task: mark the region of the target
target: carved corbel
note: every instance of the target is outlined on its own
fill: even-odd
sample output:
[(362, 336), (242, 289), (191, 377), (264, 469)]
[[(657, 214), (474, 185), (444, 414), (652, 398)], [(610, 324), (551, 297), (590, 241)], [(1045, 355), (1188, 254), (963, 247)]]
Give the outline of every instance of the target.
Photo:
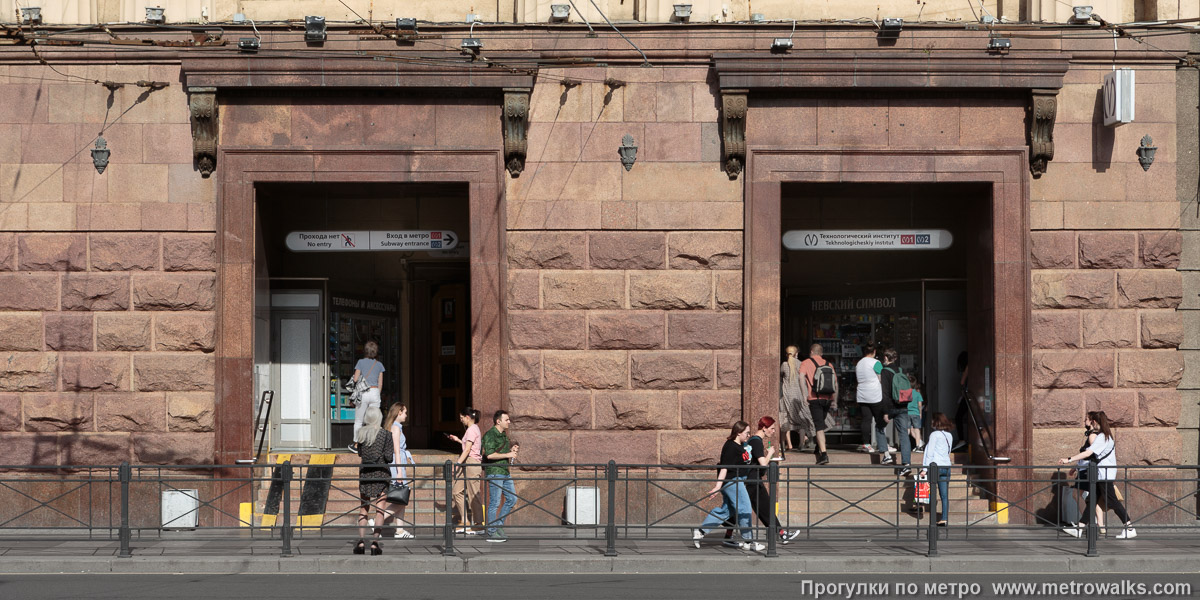
[(530, 88), (504, 88), (503, 121), (504, 157), (507, 169), (512, 177), (517, 178), (524, 168), (528, 144), (527, 136), (530, 101)]
[(218, 143), (218, 106), (215, 87), (190, 87), (188, 90), (191, 127), (193, 139), (193, 154), (196, 167), (204, 178), (208, 178), (215, 169)]
[(1030, 97), (1028, 126), (1028, 140), (1030, 151), (1030, 170), (1033, 177), (1038, 178), (1046, 172), (1048, 162), (1054, 158), (1054, 148), (1053, 131), (1057, 109), (1057, 99), (1058, 89), (1032, 89)]
[(725, 156), (725, 171), (731, 179), (736, 179), (743, 169), (746, 157), (746, 118), (748, 102), (748, 90), (743, 89), (722, 90), (721, 114), (723, 141)]

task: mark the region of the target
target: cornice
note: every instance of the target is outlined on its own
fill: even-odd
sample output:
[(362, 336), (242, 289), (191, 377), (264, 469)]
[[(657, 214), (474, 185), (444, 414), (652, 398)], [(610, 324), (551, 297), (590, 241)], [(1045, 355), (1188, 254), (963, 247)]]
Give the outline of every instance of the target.
[(837, 88), (861, 89), (974, 88), (1060, 89), (1072, 56), (1061, 53), (1012, 53), (993, 56), (982, 52), (898, 52), (894, 51), (856, 52), (799, 51), (788, 55), (757, 53), (715, 53), (714, 64), (721, 89), (746, 89), (751, 90)]

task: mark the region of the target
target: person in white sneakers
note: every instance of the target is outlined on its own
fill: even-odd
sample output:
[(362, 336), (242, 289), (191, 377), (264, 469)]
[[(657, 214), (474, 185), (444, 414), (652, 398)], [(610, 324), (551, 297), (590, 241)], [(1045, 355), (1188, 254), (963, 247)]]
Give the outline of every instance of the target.
[(863, 347), (863, 357), (856, 365), (855, 371), (857, 382), (856, 398), (864, 424), (864, 446), (868, 446), (870, 433), (865, 424), (873, 419), (874, 425), (875, 450), (882, 454), (881, 463), (886, 465), (895, 463), (890, 454), (886, 436), (887, 414), (891, 406), (890, 400), (884, 397), (881, 376), (883, 366), (876, 358), (876, 347), (872, 342)]
[(735, 545), (744, 550), (765, 551), (765, 545), (752, 541), (751, 519), (753, 506), (746, 487), (747, 468), (752, 464), (751, 451), (748, 442), (750, 435), (749, 424), (743, 421), (739, 421), (732, 425), (730, 434), (723, 446), (720, 456), (717, 480), (713, 488), (701, 500), (711, 498), (719, 493), (722, 498), (722, 504), (708, 513), (699, 528), (692, 530), (693, 546), (699, 550), (701, 541), (708, 531), (728, 521), (736, 520), (742, 537), (742, 542), (727, 541), (726, 545)]
[[(1087, 441), (1078, 453), (1071, 457), (1060, 459), (1059, 464), (1075, 463), (1076, 467), (1071, 469), (1070, 476), (1077, 477), (1076, 488), (1087, 492), (1088, 469), (1097, 469), (1095, 491), (1099, 505), (1101, 500), (1114, 511), (1125, 527), (1116, 537), (1120, 539), (1132, 539), (1137, 535), (1126, 510), (1118, 497), (1113, 483), (1116, 473), (1115, 439), (1106, 414), (1102, 411), (1089, 411), (1086, 416), (1086, 427)], [(1075, 537), (1082, 537), (1085, 528), (1095, 516), (1085, 509), (1081, 511), (1083, 515), (1083, 521), (1077, 525), (1064, 528), (1064, 532)], [(1087, 505), (1080, 500), (1080, 507)]]

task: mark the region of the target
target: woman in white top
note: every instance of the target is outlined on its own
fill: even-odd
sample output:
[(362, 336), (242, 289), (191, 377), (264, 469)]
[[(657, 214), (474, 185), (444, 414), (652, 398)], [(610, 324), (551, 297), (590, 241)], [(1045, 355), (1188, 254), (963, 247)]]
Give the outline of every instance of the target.
[[(384, 422), (386, 430), (390, 433), (395, 464), (391, 466), (392, 485), (408, 485), (406, 469), (405, 465), (415, 465), (411, 454), (407, 448), (406, 438), (401, 427), (407, 418), (407, 407), (399, 402), (391, 406)], [(393, 536), (398, 539), (410, 539), (415, 536), (402, 527), (406, 511), (406, 505), (394, 503), (389, 503), (389, 518), (395, 518), (398, 525)]]
[(930, 474), (926, 468), (921, 472), (929, 478), (931, 482), (936, 481), (939, 497), (941, 501), (942, 511), (937, 522), (937, 526), (946, 526), (949, 506), (948, 485), (952, 461), (950, 455), (953, 444), (953, 436), (951, 432), (955, 429), (955, 425), (945, 414), (938, 412), (933, 415), (931, 421), (933, 430), (926, 442), (922, 463), (924, 467), (937, 464), (937, 473)]
[[(1071, 457), (1060, 459), (1059, 464), (1076, 464), (1069, 475), (1077, 478), (1076, 489), (1087, 490), (1088, 469), (1096, 468), (1096, 490), (1098, 505), (1101, 500), (1114, 511), (1125, 527), (1116, 537), (1120, 539), (1133, 539), (1137, 534), (1125, 508), (1117, 496), (1113, 481), (1116, 475), (1115, 439), (1106, 414), (1102, 411), (1091, 411), (1086, 414), (1087, 442), (1080, 452)], [(1084, 508), (1082, 522), (1076, 526), (1069, 526), (1063, 530), (1074, 537), (1082, 537), (1083, 527), (1090, 523), (1093, 515)], [(1085, 506), (1081, 500), (1080, 505)]]

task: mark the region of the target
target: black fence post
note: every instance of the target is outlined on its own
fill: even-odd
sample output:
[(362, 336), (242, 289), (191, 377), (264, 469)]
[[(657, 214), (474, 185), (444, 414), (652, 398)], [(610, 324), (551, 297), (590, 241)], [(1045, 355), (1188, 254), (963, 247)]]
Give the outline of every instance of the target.
[[(937, 542), (939, 534), (937, 527), (937, 519), (938, 487), (936, 483), (940, 478), (940, 471), (936, 463), (932, 463), (926, 469), (926, 478), (929, 489), (928, 497), (929, 501), (928, 513), (929, 513), (927, 538), (928, 542), (927, 557), (937, 557), (938, 553)], [(942, 518), (948, 519), (948, 515), (942, 515)]]
[[(616, 548), (616, 533), (617, 529), (615, 520), (616, 516), (615, 506), (616, 500), (617, 467), (615, 461), (610, 460), (606, 468), (607, 492), (607, 517), (605, 533), (606, 541), (606, 546), (605, 557), (614, 557), (618, 555)], [(628, 511), (628, 505), (625, 510)]]
[(290, 460), (283, 462), (282, 469), (282, 500), (280, 509), (282, 520), (281, 527), (281, 540), (282, 542), (281, 557), (290, 557), (293, 555), (292, 548), (292, 537), (293, 533), (292, 529), (291, 510), (291, 486), (293, 479), (293, 468)]
[(767, 541), (767, 546), (766, 557), (778, 557), (777, 548), (779, 533), (779, 523), (776, 515), (778, 502), (779, 464), (777, 461), (769, 461), (767, 474), (768, 478), (768, 496), (771, 511), (770, 518), (766, 521), (771, 524), (766, 533)]
[(1087, 525), (1086, 533), (1087, 537), (1087, 557), (1098, 557), (1097, 544), (1099, 529), (1096, 517), (1096, 489), (1098, 465), (1094, 463), (1087, 471), (1087, 483), (1088, 497), (1086, 511), (1084, 518)]
[[(448, 459), (443, 466), (443, 478), (445, 489), (444, 493), (445, 511), (446, 516), (443, 531), (444, 539), (443, 556), (452, 556), (456, 554), (454, 547), (453, 499), (453, 463)], [(469, 519), (466, 513), (461, 515), (464, 526), (468, 526)], [(469, 510), (468, 506), (463, 508)]]
[(131, 531), (129, 513), (129, 497), (131, 478), (131, 468), (128, 462), (124, 462), (119, 466), (118, 473), (120, 485), (121, 500), (120, 511), (121, 518), (119, 530), (119, 557), (126, 558), (131, 557)]

